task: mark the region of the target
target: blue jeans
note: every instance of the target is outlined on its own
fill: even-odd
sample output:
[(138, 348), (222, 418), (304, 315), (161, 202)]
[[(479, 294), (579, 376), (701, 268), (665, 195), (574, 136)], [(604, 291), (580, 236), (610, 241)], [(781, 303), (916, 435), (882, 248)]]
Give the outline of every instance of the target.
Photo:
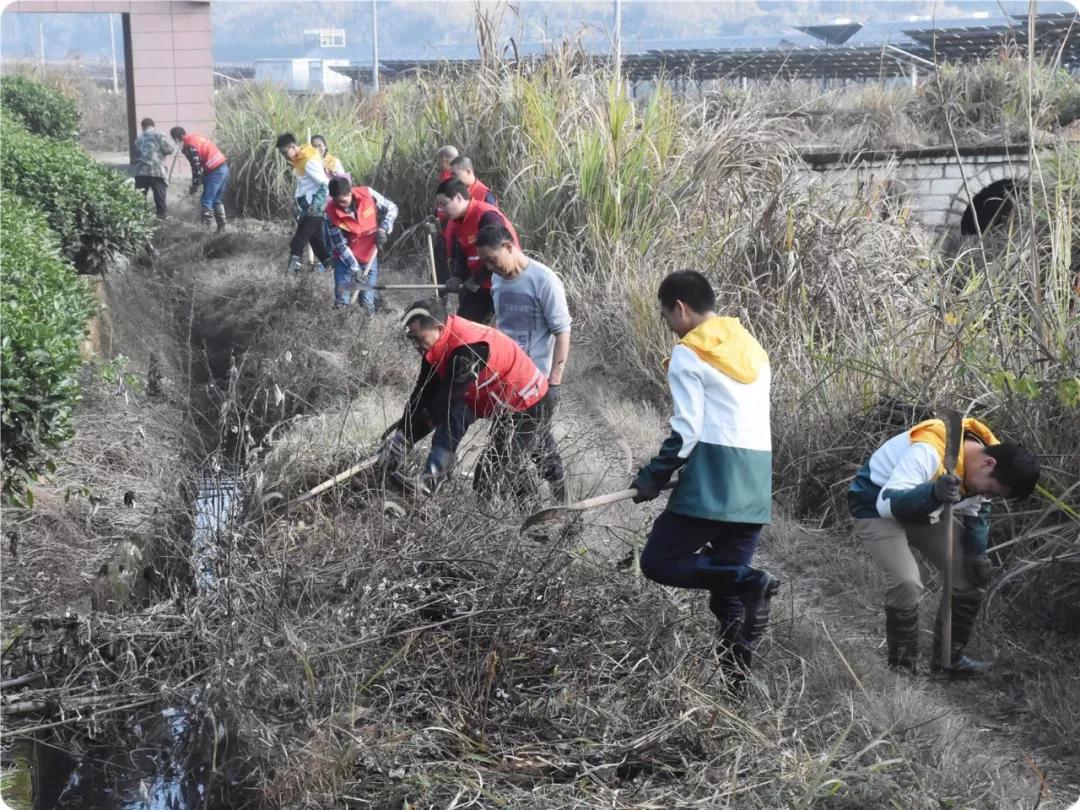
[(661, 584), (684, 588), (708, 590), (710, 594), (710, 609), (724, 626), (739, 619), (742, 614), (743, 603), (738, 594), (741, 586), (757, 581), (761, 573), (750, 565), (761, 529), (759, 524), (730, 523), (686, 516), (665, 510), (655, 521), (640, 559), (641, 572), (648, 578)]
[[(348, 263), (339, 259), (335, 264), (335, 302), (339, 305), (348, 306), (351, 302), (352, 271)], [(369, 312), (373, 312), (377, 293), (373, 290), (367, 290), (360, 293), (359, 302)], [(377, 284), (378, 270), (377, 254), (370, 262), (366, 285), (373, 285)], [(361, 270), (365, 266), (361, 264)]]
[(205, 174), (203, 178), (203, 192), (201, 198), (201, 206), (204, 210), (213, 211), (214, 206), (222, 203), (225, 189), (227, 185), (229, 174), (229, 168), (227, 162), (219, 167)]

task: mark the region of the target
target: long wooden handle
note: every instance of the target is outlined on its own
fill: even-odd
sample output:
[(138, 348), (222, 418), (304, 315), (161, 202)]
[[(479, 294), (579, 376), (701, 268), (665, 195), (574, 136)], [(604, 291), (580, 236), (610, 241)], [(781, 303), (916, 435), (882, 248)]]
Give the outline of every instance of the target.
[(940, 610), (942, 623), (940, 636), (941, 642), (940, 656), (942, 669), (947, 670), (951, 669), (952, 643), (952, 609), (953, 577), (954, 545), (953, 504), (945, 504), (943, 511), (943, 519), (946, 523), (945, 544), (945, 560), (943, 576), (943, 592)]
[[(639, 492), (635, 489), (631, 488), (625, 490), (604, 494), (571, 504), (567, 507), (576, 511), (582, 511), (607, 505), (635, 497)], [(676, 485), (677, 481), (669, 481), (660, 487), (661, 491), (671, 489)]]
[(375, 465), (379, 459), (379, 455), (375, 454), (327, 480), (300, 496), (289, 501), (286, 505), (286, 509), (291, 509), (311, 499), (358, 474), (358, 473)]
[(434, 284), (438, 287), (438, 282), (434, 251), (432, 234), (429, 229), (425, 229), (427, 240), (428, 255), (433, 285)]

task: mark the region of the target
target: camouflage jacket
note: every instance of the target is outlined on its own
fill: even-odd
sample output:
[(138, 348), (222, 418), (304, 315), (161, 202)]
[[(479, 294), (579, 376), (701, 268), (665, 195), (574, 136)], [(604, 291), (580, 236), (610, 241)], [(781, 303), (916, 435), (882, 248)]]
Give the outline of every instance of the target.
[(135, 143), (135, 151), (136, 159), (133, 165), (134, 176), (138, 177), (142, 176), (162, 178), (166, 178), (168, 173), (165, 164), (165, 157), (175, 151), (174, 146), (167, 137), (150, 128), (145, 131), (137, 139)]

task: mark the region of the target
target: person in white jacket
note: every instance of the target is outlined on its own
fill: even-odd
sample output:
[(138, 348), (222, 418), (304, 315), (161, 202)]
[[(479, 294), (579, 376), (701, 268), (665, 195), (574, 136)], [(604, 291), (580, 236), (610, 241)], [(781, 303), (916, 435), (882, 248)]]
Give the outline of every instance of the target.
[(290, 256), (286, 272), (297, 273), (301, 266), (301, 259), (305, 246), (310, 244), (313, 252), (320, 264), (321, 271), (333, 272), (333, 262), (331, 252), (324, 239), (324, 221), (329, 181), (319, 152), (311, 145), (299, 145), (293, 133), (284, 133), (277, 138), (276, 147), (281, 155), (291, 164), (296, 179), (295, 202), (296, 230), (289, 246)]

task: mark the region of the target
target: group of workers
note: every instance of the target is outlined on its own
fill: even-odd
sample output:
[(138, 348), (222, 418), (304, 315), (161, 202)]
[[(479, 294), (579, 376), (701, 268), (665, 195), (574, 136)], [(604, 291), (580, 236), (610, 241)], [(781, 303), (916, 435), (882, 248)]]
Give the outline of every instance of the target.
[[(523, 252), (517, 232), (490, 189), (476, 178), (472, 161), (449, 145), (436, 153), (435, 217), (441, 225), (439, 282), (459, 299), (457, 314), (447, 314), (444, 294), (411, 303), (401, 321), (407, 339), (421, 356), (417, 380), (400, 417), (385, 434), (378, 457), (391, 472), (399, 472), (412, 445), (432, 434), (430, 449), (416, 482), (418, 490), (435, 495), (452, 474), (458, 449), (471, 424), (481, 418), (491, 421), (490, 439), (473, 473), (473, 487), (480, 496), (534, 499), (539, 493), (531, 470), (534, 465), (558, 503), (568, 500), (566, 469), (551, 431), (570, 348), (571, 318), (563, 284), (551, 269)], [(761, 529), (771, 521), (772, 497), (770, 406), (771, 369), (768, 354), (738, 318), (718, 315), (715, 294), (705, 275), (682, 269), (664, 277), (658, 288), (658, 313), (678, 339), (666, 368), (674, 408), (670, 435), (632, 481), (635, 502), (653, 501), (678, 476), (664, 510), (655, 520), (640, 558), (641, 570), (651, 581), (709, 592), (709, 608), (719, 623), (717, 655), (732, 692), (741, 693), (755, 644), (768, 625), (771, 601), (781, 582), (752, 564)], [(857, 536), (886, 577), (885, 629), (889, 666), (914, 673), (919, 653), (919, 602), (924, 590), (913, 548), (940, 570), (946, 565), (944, 506), (952, 503), (961, 542), (952, 562), (951, 661), (946, 669), (941, 658), (942, 611), (935, 622), (931, 669), (956, 676), (978, 674), (985, 665), (964, 654), (991, 570), (987, 552), (989, 503), (994, 498), (1022, 499), (1034, 492), (1041, 471), (1037, 456), (1019, 444), (1002, 442), (979, 420), (965, 418), (957, 470), (946, 470), (946, 426), (934, 418), (891, 438), (872, 454), (852, 481), (847, 497)], [(339, 306), (354, 303), (356, 286), (364, 287), (361, 304), (373, 309), (378, 251), (393, 229), (398, 207), (368, 186), (355, 185), (319, 135), (303, 146), (287, 132), (276, 145), (295, 173), (297, 226), (290, 247), (288, 272), (299, 271), (303, 248), (309, 244), (322, 267), (335, 272), (335, 301)], [(203, 185), (203, 219), (215, 218), (229, 170), (223, 156), (206, 140), (175, 128), (170, 132), (191, 162), (194, 178)], [(147, 119), (143, 138), (164, 142)], [(146, 183), (158, 201), (158, 183)]]

